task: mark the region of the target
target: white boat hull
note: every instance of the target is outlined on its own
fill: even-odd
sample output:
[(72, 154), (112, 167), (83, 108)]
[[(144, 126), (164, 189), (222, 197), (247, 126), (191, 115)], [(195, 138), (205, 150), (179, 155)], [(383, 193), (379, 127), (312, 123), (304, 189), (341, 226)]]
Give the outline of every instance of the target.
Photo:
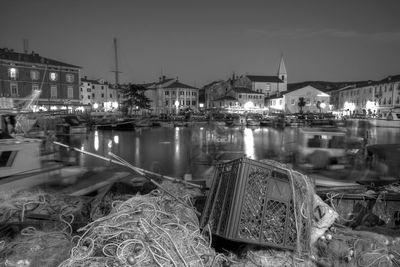
[(400, 120), (396, 120), (378, 119), (371, 119), (370, 122), (371, 125), (377, 127), (385, 127), (400, 128)]

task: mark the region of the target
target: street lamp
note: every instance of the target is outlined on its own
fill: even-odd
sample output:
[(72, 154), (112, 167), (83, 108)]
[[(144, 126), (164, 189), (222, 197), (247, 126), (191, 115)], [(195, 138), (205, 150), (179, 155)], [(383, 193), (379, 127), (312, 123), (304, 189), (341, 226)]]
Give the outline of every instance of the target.
[(176, 110), (176, 115), (178, 115), (179, 101), (180, 100), (176, 100), (174, 104), (175, 104)]

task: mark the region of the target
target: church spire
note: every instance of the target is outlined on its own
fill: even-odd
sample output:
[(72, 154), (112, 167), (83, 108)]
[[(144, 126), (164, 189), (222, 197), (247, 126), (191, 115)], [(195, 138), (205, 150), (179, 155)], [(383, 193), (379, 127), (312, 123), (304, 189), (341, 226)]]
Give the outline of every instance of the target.
[(283, 82), (284, 83), (280, 83), (278, 87), (279, 87), (278, 91), (287, 91), (287, 73), (284, 61), (283, 55), (282, 53), (281, 58), (278, 72), (278, 76)]
[(283, 55), (282, 53), (281, 57), (279, 69), (278, 74), (278, 75), (281, 79), (283, 74), (285, 77), (285, 81), (286, 79), (287, 73), (284, 61)]

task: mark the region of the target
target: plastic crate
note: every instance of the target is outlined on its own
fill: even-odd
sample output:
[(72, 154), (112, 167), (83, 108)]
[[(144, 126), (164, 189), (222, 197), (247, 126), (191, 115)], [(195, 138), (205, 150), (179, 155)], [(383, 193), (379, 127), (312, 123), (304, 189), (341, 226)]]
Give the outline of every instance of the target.
[[(212, 233), (229, 240), (281, 248), (304, 251), (310, 249), (310, 236), (312, 212), (312, 201), (307, 190), (307, 178), (298, 173), (294, 173), (283, 165), (273, 161), (260, 162), (244, 158), (217, 165), (213, 181), (201, 219), (201, 225), (204, 229), (209, 224)], [(295, 193), (297, 198), (292, 198)], [(294, 203), (294, 199), (299, 203)]]

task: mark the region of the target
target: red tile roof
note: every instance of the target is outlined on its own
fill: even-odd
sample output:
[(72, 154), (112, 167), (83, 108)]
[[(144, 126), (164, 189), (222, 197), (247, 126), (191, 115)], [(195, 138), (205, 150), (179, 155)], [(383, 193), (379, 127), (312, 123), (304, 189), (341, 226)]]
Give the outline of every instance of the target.
[(77, 68), (81, 69), (82, 67), (70, 64), (69, 64), (55, 60), (43, 57), (36, 53), (27, 54), (23, 53), (14, 52), (14, 50), (10, 49), (9, 49), (4, 48), (0, 49), (0, 59), (7, 60), (23, 62), (29, 63), (44, 64), (52, 65), (57, 66), (68, 67), (73, 68)]

